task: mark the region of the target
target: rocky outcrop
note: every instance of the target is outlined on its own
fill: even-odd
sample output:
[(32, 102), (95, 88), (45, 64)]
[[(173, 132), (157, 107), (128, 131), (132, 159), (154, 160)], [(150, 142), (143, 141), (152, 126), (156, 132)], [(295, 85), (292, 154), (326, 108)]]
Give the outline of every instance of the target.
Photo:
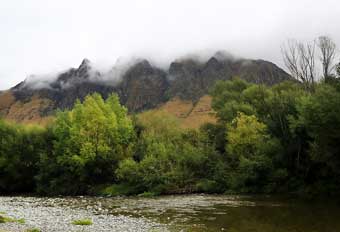
[(118, 95), (119, 95), (122, 103), (131, 111), (137, 112), (145, 109), (149, 109), (153, 108), (162, 103), (166, 101), (165, 93), (169, 86), (166, 72), (159, 69), (151, 66), (149, 62), (145, 60), (143, 60), (130, 68), (124, 75), (121, 81), (117, 86)]
[(253, 83), (271, 85), (287, 80), (291, 79), (290, 75), (283, 70), (272, 63), (267, 61), (261, 60), (234, 59), (223, 56), (219, 53), (217, 53), (205, 63), (200, 63), (194, 60), (186, 60), (179, 62), (175, 62), (171, 63), (169, 71), (170, 81), (170, 86), (169, 93), (171, 97), (178, 96), (186, 100), (191, 100), (196, 101), (201, 97), (209, 92), (209, 90), (217, 80), (229, 80), (236, 76)]

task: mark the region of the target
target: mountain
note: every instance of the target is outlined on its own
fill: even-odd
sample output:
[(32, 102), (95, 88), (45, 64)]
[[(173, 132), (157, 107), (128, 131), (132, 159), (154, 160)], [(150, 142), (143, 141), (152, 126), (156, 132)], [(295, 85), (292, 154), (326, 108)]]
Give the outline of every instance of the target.
[[(200, 112), (199, 121), (207, 119), (203, 114), (211, 111), (210, 104), (211, 99), (207, 95), (209, 90), (217, 80), (228, 80), (235, 76), (237, 76), (250, 82), (272, 85), (291, 78), (286, 72), (271, 62), (262, 60), (234, 59), (219, 52), (205, 62), (189, 58), (176, 60), (171, 62), (168, 69), (162, 69), (155, 66), (145, 59), (139, 59), (124, 69), (114, 68), (107, 73), (101, 73), (95, 69), (89, 60), (84, 59), (78, 68), (72, 68), (48, 80), (33, 76), (6, 91), (0, 92), (0, 115), (7, 119), (24, 123), (45, 121), (54, 114), (57, 109), (68, 109), (72, 107), (77, 99), (83, 100), (89, 93), (98, 92), (105, 98), (113, 91), (118, 94), (122, 103), (132, 112), (139, 112), (150, 109), (163, 108), (178, 117), (176, 110), (170, 111), (176, 107), (188, 109), (183, 115), (190, 116), (190, 112)], [(203, 110), (199, 108), (200, 104), (204, 106)], [(192, 107), (187, 108), (188, 104)]]

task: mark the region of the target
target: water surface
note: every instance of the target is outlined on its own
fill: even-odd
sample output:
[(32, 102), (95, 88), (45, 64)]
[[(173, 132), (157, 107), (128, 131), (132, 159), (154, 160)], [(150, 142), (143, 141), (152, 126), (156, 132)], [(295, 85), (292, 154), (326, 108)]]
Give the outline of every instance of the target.
[(155, 219), (159, 221), (170, 225), (171, 231), (193, 231), (191, 232), (210, 231), (248, 232), (299, 232), (340, 232), (340, 204), (336, 201), (324, 202), (326, 201), (305, 201), (284, 197), (256, 196), (225, 196), (203, 195), (187, 196), (168, 196), (149, 199), (123, 199), (118, 202), (114, 202), (115, 208), (111, 212), (140, 215)]

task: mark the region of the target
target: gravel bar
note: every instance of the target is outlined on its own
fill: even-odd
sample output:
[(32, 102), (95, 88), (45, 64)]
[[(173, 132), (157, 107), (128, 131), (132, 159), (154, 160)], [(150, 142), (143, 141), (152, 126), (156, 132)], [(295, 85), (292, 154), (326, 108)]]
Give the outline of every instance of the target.
[[(113, 232), (117, 231), (122, 232), (142, 232), (146, 231), (150, 232), (163, 231), (168, 231), (165, 225), (155, 222), (143, 217), (134, 217), (126, 215), (113, 215), (106, 212), (105, 210), (101, 211), (91, 206), (85, 209), (81, 208), (74, 208), (71, 201), (69, 205), (67, 203), (68, 201), (62, 198), (45, 198), (23, 197), (0, 197), (0, 213), (4, 216), (16, 219), (24, 219), (25, 223), (12, 222), (4, 223), (0, 223), (0, 231), (17, 232), (24, 232), (28, 229), (36, 228), (43, 232), (67, 232), (80, 231), (85, 232), (89, 231), (94, 232), (109, 231)], [(80, 219), (91, 219), (94, 224), (86, 226), (73, 225), (72, 222)], [(65, 202), (61, 205), (58, 201), (62, 201)]]

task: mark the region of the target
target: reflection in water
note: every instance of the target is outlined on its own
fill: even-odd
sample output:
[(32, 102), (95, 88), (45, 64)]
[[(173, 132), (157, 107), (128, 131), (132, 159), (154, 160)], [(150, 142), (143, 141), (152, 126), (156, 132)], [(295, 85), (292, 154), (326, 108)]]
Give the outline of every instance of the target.
[(312, 202), (299, 202), (286, 199), (277, 199), (270, 197), (246, 197), (212, 196), (196, 195), (194, 196), (174, 196), (155, 198), (153, 199), (123, 200), (121, 204), (126, 211), (118, 206), (118, 213), (120, 210), (128, 212), (132, 209), (142, 215), (153, 218), (157, 218), (160, 221), (172, 225), (173, 231), (218, 231), (241, 232), (304, 232), (340, 232), (340, 209), (338, 204), (323, 204)]
[(103, 198), (95, 197), (61, 198), (32, 198), (36, 204), (55, 205), (76, 208), (84, 208), (95, 212), (99, 214), (126, 215), (137, 217), (144, 217), (169, 225), (170, 231), (186, 231), (190, 232), (213, 231), (242, 232), (340, 232), (340, 208), (338, 203), (314, 202), (305, 202), (283, 198), (264, 196), (233, 196), (211, 195), (181, 195), (177, 196), (166, 196), (151, 198), (135, 198), (131, 197), (123, 198)]

